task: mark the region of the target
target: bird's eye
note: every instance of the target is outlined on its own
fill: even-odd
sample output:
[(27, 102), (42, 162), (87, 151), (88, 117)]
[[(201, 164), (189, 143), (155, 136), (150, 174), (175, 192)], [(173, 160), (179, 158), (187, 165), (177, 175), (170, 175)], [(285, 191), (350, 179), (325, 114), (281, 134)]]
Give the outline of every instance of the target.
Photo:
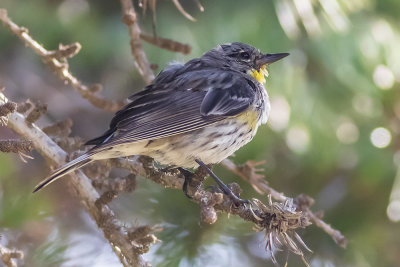
[(242, 59), (247, 60), (251, 57), (250, 56), (248, 52), (242, 52), (241, 51), (240, 56)]

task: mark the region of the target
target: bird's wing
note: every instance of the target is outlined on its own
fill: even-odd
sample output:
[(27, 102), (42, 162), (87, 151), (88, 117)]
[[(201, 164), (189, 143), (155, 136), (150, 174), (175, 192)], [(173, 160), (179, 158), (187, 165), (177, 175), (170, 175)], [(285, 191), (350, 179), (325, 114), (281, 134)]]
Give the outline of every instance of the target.
[(244, 111), (253, 103), (255, 94), (255, 86), (253, 82), (245, 78), (227, 75), (228, 78), (230, 78), (226, 83), (222, 82), (219, 84), (215, 84), (210, 87), (201, 104), (200, 113), (204, 116), (234, 116)]
[(237, 115), (248, 108), (254, 100), (254, 84), (239, 74), (214, 71), (212, 75), (206, 76), (202, 73), (198, 73), (193, 72), (178, 78), (180, 86), (171, 90), (165, 89), (165, 85), (157, 91), (157, 82), (146, 89), (129, 98), (133, 101), (116, 114), (110, 124), (110, 129), (102, 136), (86, 143), (97, 145), (102, 148), (124, 143), (162, 138), (195, 130), (222, 120), (228, 117)]

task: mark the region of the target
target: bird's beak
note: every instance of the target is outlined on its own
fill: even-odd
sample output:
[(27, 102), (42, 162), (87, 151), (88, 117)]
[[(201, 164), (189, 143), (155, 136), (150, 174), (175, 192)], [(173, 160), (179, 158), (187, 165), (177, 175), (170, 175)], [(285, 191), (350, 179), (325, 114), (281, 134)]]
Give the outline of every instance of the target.
[(256, 59), (256, 65), (259, 67), (266, 65), (268, 65), (277, 61), (289, 55), (289, 53), (277, 53), (275, 54), (263, 54), (260, 58)]

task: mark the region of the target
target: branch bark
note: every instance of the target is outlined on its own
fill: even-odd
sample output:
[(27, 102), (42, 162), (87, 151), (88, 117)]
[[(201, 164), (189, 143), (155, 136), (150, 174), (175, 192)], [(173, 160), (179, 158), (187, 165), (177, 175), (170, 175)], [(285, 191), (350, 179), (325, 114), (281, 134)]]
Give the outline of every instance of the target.
[(140, 38), (145, 41), (149, 43), (172, 52), (179, 52), (186, 55), (190, 53), (191, 51), (191, 47), (190, 45), (181, 43), (170, 39), (162, 38), (157, 36), (155, 37), (148, 34), (146, 34), (142, 32), (141, 34), (140, 32)]

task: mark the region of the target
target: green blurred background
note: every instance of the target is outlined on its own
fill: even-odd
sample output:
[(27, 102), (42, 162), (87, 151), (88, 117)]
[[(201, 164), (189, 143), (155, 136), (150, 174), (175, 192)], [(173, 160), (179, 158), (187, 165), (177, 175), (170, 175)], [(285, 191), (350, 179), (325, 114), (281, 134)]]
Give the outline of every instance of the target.
[[(182, 16), (171, 1), (156, 1), (157, 35), (190, 44), (194, 48), (189, 56), (169, 52), (144, 43), (144, 48), (151, 63), (157, 64), (160, 71), (170, 60), (187, 61), (221, 43), (236, 41), (252, 44), (265, 52), (290, 52), (291, 56), (271, 66), (267, 86), (272, 102), (272, 111), (268, 125), (261, 128), (254, 140), (232, 158), (237, 164), (249, 160), (266, 160), (265, 175), (271, 186), (293, 198), (303, 192), (317, 199), (313, 210), (325, 210), (325, 220), (341, 231), (349, 240), (348, 249), (341, 249), (319, 228), (313, 226), (298, 232), (314, 252), (306, 255), (312, 266), (400, 266), (400, 226), (387, 218), (386, 211), (400, 157), (398, 137), (400, 133), (400, 0), (350, 0), (202, 1), (205, 11), (200, 12), (194, 0), (182, 1), (182, 6), (198, 20), (193, 23)], [(25, 255), (24, 266), (121, 266), (109, 245), (77, 201), (71, 197), (62, 181), (34, 196), (30, 193), (34, 185), (50, 171), (41, 156), (33, 151), (34, 159), (25, 164), (16, 155), (0, 154), (0, 228), (2, 244), (24, 250)], [(165, 189), (147, 180), (140, 179), (136, 192), (122, 195), (111, 204), (120, 219), (129, 225), (158, 224), (165, 229), (156, 236), (163, 241), (155, 245), (145, 257), (156, 266), (273, 266), (264, 249), (264, 235), (251, 230), (252, 225), (236, 218), (220, 215), (216, 225), (206, 225), (200, 222), (199, 207), (187, 199), (181, 191)], [(53, 0), (1, 0), (0, 7), (8, 9), (9, 16), (17, 23), (30, 29), (31, 35), (48, 49), (56, 49), (59, 43), (80, 42), (83, 48), (70, 62), (71, 71), (85, 83), (100, 82), (104, 87), (102, 94), (112, 99), (123, 99), (144, 86), (130, 56), (129, 37), (126, 26), (122, 23), (119, 1)], [(93, 107), (69, 86), (65, 85), (43, 65), (39, 58), (4, 27), (0, 27), (0, 85), (6, 88), (5, 94), (14, 101), (22, 101), (28, 98), (48, 104), (48, 113), (37, 122), (41, 127), (69, 117), (74, 121), (73, 134), (87, 139), (102, 133), (107, 127), (111, 114)], [(244, 198), (259, 197), (250, 186), (218, 165), (215, 170), (225, 182), (237, 181), (244, 190)], [(302, 266), (301, 259), (282, 251), (277, 255), (282, 266), (288, 257), (289, 266)], [(151, 34), (152, 18), (150, 9), (144, 15), (140, 10), (140, 23), (143, 30)], [(15, 132), (0, 126), (0, 138), (18, 138)]]

